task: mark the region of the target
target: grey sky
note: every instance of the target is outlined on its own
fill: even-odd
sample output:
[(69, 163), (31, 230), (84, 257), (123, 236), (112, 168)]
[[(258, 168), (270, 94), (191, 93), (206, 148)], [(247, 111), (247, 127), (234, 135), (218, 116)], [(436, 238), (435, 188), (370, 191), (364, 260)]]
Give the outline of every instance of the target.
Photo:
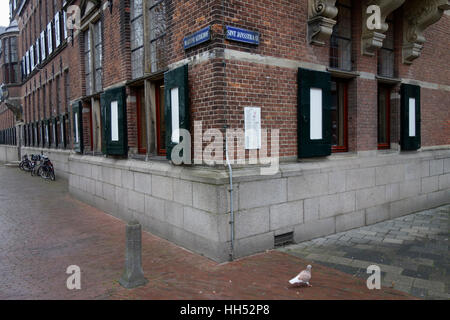
[(8, 26), (9, 24), (9, 1), (7, 0), (1, 0), (0, 3), (0, 26)]

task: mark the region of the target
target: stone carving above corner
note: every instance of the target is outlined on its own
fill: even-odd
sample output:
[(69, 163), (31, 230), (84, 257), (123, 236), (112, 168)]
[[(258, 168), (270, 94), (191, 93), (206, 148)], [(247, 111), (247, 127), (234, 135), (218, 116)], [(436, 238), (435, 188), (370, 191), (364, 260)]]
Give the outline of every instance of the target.
[(411, 64), (414, 60), (420, 56), (424, 44), (426, 40), (424, 36), (424, 31), (430, 26), (440, 20), (445, 11), (450, 9), (450, 0), (408, 0), (405, 6), (403, 24), (403, 40), (402, 55), (404, 64)]
[[(374, 56), (376, 51), (383, 46), (383, 42), (386, 37), (384, 33), (388, 30), (388, 24), (386, 23), (386, 19), (389, 15), (403, 4), (406, 0), (370, 0), (362, 5), (362, 17), (366, 17), (362, 19), (362, 39), (361, 43), (362, 49), (362, 54), (369, 56)], [(367, 13), (367, 8), (371, 5), (376, 5), (380, 7), (381, 20), (380, 29), (369, 30), (367, 26), (367, 18), (371, 15)]]
[(12, 111), (15, 117), (17, 122), (22, 121), (23, 119), (23, 111), (22, 107), (20, 103), (20, 99), (13, 99), (9, 100), (10, 99), (3, 101), (7, 108)]
[(324, 45), (327, 40), (329, 39), (333, 31), (333, 28), (336, 23), (334, 19), (337, 15), (338, 11), (337, 7), (335, 6), (336, 0), (308, 0), (308, 37), (309, 43), (317, 45)]

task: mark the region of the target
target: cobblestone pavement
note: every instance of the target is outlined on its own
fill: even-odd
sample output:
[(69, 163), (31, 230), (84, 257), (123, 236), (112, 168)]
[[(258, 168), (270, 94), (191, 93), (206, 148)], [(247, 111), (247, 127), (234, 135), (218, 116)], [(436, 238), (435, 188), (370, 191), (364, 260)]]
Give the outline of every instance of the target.
[[(0, 165), (0, 299), (415, 299), (414, 297), (390, 288), (368, 291), (365, 281), (320, 264), (314, 264), (313, 271), (312, 288), (288, 288), (288, 281), (307, 265), (309, 261), (274, 250), (235, 261), (231, 263), (218, 264), (202, 256), (192, 253), (169, 242), (143, 231), (142, 238), (142, 255), (144, 274), (150, 282), (145, 286), (130, 290), (122, 288), (118, 283), (124, 265), (125, 223), (105, 213), (70, 197), (67, 191), (67, 182), (63, 180), (46, 181), (15, 169)], [(68, 290), (66, 286), (67, 277), (66, 270), (69, 265), (78, 265), (81, 269), (81, 290)]]
[(450, 285), (450, 254), (449, 250), (450, 214), (450, 205), (420, 212), (370, 226), (364, 227), (282, 248), (281, 251), (334, 268), (357, 277), (367, 278), (366, 269), (369, 265), (377, 265), (381, 268), (382, 278), (382, 287), (391, 287), (418, 297), (428, 299), (450, 299), (449, 289)]

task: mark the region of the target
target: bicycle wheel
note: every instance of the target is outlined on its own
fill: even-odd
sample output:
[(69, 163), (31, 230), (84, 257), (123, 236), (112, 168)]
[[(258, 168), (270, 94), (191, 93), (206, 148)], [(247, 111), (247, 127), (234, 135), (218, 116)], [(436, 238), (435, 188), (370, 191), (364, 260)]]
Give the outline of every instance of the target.
[(30, 163), (26, 162), (25, 164), (24, 162), (23, 169), (24, 171), (29, 172), (31, 171), (31, 167)]
[(49, 176), (52, 181), (55, 181), (56, 179), (55, 174), (53, 169), (52, 168), (49, 172)]
[(46, 170), (46, 169), (42, 167), (41, 167), (39, 171), (40, 172), (39, 176), (40, 174), (41, 178), (46, 179), (46, 173), (47, 175)]
[(24, 171), (24, 161), (21, 161), (20, 165), (19, 163), (19, 168)]

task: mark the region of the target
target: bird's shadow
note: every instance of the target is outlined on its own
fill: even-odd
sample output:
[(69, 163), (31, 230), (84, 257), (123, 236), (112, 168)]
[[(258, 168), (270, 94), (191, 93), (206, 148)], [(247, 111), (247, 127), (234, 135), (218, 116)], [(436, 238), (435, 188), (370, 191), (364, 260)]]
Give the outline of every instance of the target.
[(305, 283), (300, 283), (296, 284), (289, 284), (287, 288), (289, 289), (300, 288), (309, 288), (313, 286), (311, 285), (309, 285)]

